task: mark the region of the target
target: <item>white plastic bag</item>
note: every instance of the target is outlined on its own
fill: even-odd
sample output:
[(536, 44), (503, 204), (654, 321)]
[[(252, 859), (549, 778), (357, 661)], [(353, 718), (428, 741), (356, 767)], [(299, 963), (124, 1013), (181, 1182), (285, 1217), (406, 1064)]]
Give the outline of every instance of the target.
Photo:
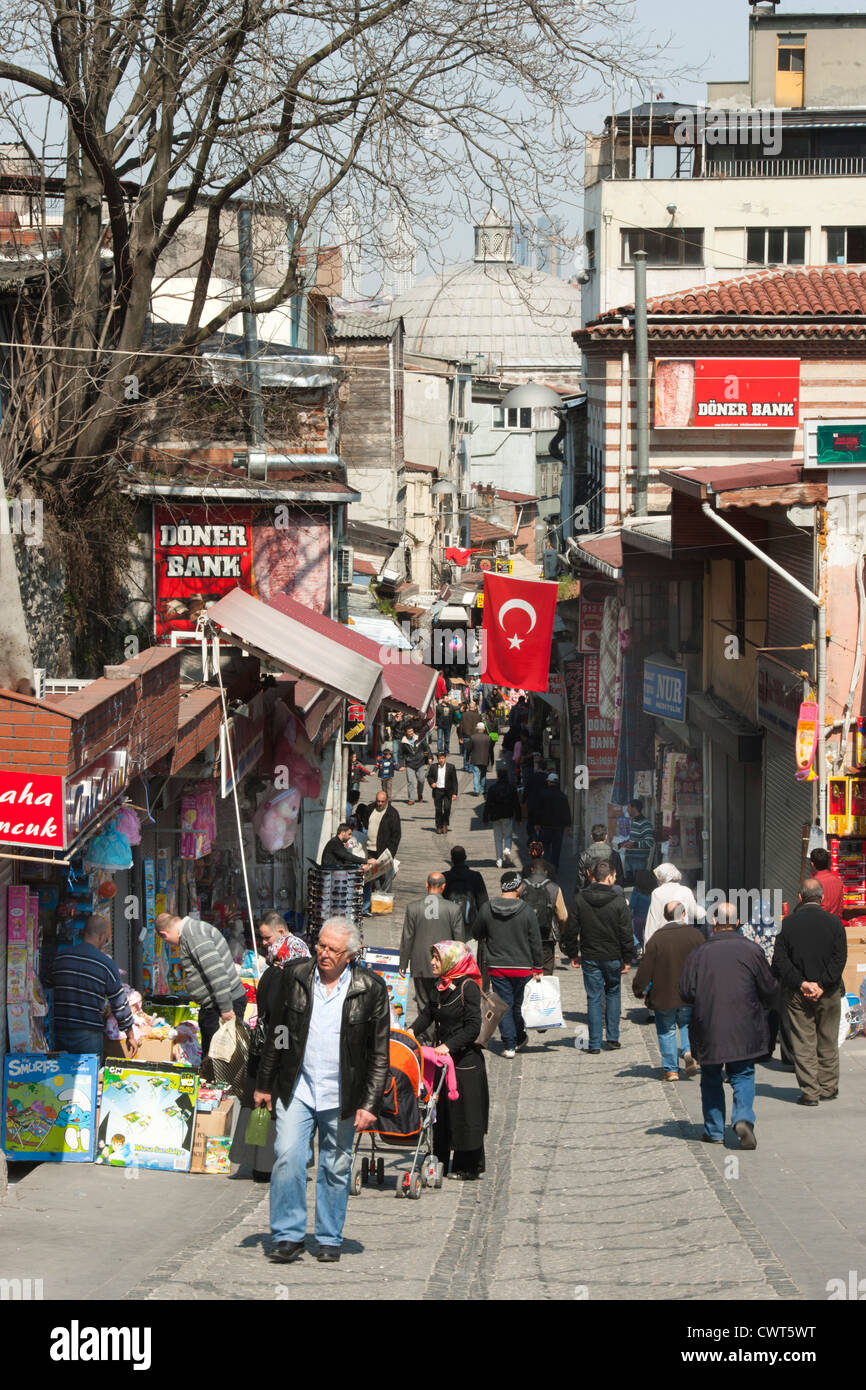
[(576, 1025), (574, 1041), (575, 1047), (579, 1050), (584, 1051), (588, 1051), (589, 1045), (589, 1030), (586, 1024), (580, 1023)]
[(209, 1049), (208, 1056), (214, 1060), (226, 1063), (232, 1059), (237, 1045), (235, 1021), (234, 1014), (231, 1020), (221, 1020), (219, 1028), (212, 1038)]
[(524, 1025), (528, 1029), (548, 1029), (564, 1027), (560, 997), (560, 981), (552, 976), (544, 976), (530, 982), (524, 993), (521, 1009)]

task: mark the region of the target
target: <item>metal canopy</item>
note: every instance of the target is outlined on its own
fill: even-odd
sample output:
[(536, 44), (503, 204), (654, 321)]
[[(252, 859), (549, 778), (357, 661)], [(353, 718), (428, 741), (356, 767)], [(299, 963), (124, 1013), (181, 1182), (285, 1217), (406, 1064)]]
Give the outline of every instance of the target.
[(207, 618), (213, 625), (259, 657), (335, 693), (364, 703), (369, 721), (375, 716), (383, 696), (383, 674), (381, 666), (334, 640), (323, 636), (241, 590), (237, 589), (207, 608)]

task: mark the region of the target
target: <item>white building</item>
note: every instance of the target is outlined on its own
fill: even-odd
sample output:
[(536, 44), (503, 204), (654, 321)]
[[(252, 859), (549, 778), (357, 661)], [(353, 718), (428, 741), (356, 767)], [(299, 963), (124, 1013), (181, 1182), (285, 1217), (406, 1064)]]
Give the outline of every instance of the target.
[(585, 232), (589, 280), (583, 291), (584, 323), (608, 310), (634, 302), (632, 254), (638, 248), (648, 251), (648, 293), (662, 296), (732, 278), (754, 267), (866, 263), (866, 89), (862, 80), (866, 55), (866, 14), (776, 14), (771, 4), (754, 4), (749, 29), (749, 74), (746, 80), (709, 83), (707, 108), (650, 102), (607, 119), (604, 133), (589, 138), (586, 159)]

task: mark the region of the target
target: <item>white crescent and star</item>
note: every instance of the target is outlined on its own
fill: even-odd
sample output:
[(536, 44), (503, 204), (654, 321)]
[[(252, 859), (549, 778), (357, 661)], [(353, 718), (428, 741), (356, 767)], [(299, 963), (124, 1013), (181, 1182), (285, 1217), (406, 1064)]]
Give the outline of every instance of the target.
[(498, 619), (500, 626), (504, 629), (504, 617), (512, 609), (525, 611), (530, 618), (530, 627), (523, 638), (513, 635), (509, 638), (509, 648), (519, 650), (523, 642), (536, 625), (537, 617), (536, 612), (532, 605), (524, 599), (515, 598), (507, 601), (499, 610)]

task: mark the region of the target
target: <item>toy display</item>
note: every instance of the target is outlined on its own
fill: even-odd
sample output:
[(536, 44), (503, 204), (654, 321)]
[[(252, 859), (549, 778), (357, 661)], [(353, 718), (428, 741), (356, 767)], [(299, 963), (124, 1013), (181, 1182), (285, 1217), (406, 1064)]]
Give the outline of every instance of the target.
[(106, 1061), (97, 1136), (95, 1162), (115, 1166), (131, 1166), (183, 1172), (189, 1171), (199, 1075), (192, 1069), (156, 1063)]
[(410, 1017), (409, 1008), (409, 993), (410, 973), (408, 969), (403, 977), (399, 973), (399, 950), (395, 948), (382, 948), (366, 947), (363, 953), (362, 963), (380, 976), (386, 984), (390, 1001), (392, 1025), (404, 1029)]
[(94, 1055), (55, 1053), (50, 1055), (8, 1054), (4, 1060), (3, 1107), (3, 1151), (9, 1161), (93, 1161), (99, 1059)]

